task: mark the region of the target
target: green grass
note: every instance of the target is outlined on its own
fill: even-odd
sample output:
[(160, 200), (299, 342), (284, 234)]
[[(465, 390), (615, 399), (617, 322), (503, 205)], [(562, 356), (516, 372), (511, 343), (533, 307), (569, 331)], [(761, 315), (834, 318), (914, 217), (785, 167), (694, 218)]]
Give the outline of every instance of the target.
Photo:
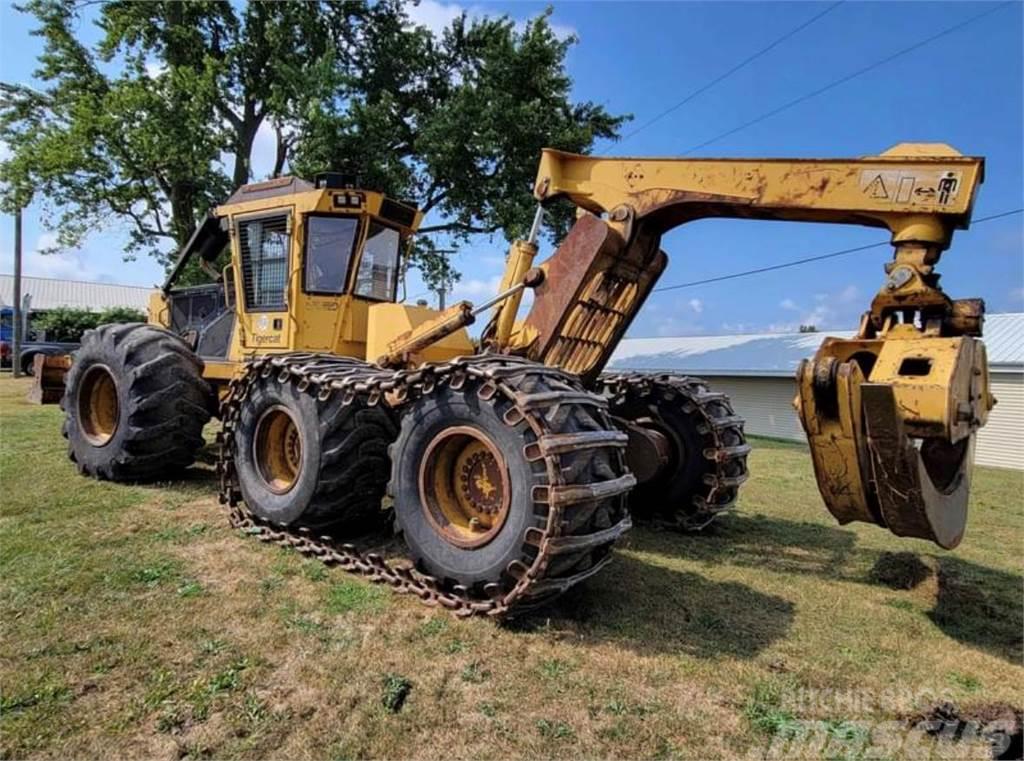
[(80, 478), (65, 456), (58, 409), (23, 403), (26, 383), (1, 379), (0, 398), (0, 757), (154, 757), (281, 758), (450, 756), (489, 758), (524, 757), (685, 758), (761, 757), (776, 735), (809, 720), (828, 731), (821, 758), (855, 758), (866, 723), (911, 716), (939, 698), (965, 706), (1020, 702), (1024, 512), (1024, 476), (1015, 472), (977, 468), (966, 541), (952, 554), (863, 525), (836, 526), (820, 503), (805, 446), (755, 439), (749, 481), (736, 511), (694, 537), (634, 528), (608, 569), (537, 614), (501, 626), (490, 620), (463, 620), (230, 529), (218, 504), (210, 451), (186, 477), (169, 483), (129, 487)]

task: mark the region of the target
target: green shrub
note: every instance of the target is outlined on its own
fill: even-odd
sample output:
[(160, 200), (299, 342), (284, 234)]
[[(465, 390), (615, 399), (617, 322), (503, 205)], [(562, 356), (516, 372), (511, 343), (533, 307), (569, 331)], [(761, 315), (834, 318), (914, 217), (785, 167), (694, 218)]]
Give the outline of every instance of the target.
[(98, 321), (98, 325), (117, 323), (147, 322), (147, 316), (143, 311), (128, 307), (112, 307), (99, 313)]
[(47, 311), (34, 320), (34, 327), (45, 330), (47, 341), (68, 342), (79, 342), (85, 331), (104, 324), (117, 323), (146, 322), (146, 315), (138, 310), (125, 307), (115, 307), (99, 312), (94, 312), (80, 308), (59, 307)]
[(95, 328), (99, 323), (99, 313), (91, 312), (85, 309), (60, 307), (48, 311), (40, 316), (34, 323), (39, 327), (46, 331), (46, 337), (48, 341), (69, 342), (75, 342), (80, 340), (83, 333), (87, 330)]

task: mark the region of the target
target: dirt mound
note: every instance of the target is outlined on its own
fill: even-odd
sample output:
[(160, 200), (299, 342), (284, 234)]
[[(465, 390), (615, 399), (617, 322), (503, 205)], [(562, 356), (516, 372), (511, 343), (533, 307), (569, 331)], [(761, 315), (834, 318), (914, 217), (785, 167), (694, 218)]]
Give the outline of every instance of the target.
[(870, 578), (875, 582), (893, 589), (911, 590), (933, 575), (933, 569), (915, 554), (908, 552), (883, 552), (870, 571)]
[(969, 739), (983, 739), (991, 745), (993, 759), (1009, 759), (1018, 760), (1024, 758), (1024, 710), (1004, 703), (986, 703), (962, 707), (944, 701), (923, 712), (907, 718), (908, 726), (921, 728), (929, 734), (952, 742)]

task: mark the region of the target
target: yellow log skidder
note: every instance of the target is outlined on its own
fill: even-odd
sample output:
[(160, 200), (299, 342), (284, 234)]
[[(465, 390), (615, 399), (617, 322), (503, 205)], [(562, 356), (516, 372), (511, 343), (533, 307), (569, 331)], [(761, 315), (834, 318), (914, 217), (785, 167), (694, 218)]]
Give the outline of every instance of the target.
[[(992, 407), (982, 335), (982, 301), (953, 301), (940, 290), (935, 266), (956, 228), (967, 228), (984, 163), (940, 144), (901, 144), (877, 156), (843, 160), (595, 158), (544, 150), (533, 192), (541, 205), (528, 239), (513, 242), (498, 295), (480, 306), (463, 301), (442, 312), (397, 301), (401, 253), (422, 220), (419, 210), (332, 174), (311, 182), (289, 177), (243, 186), (200, 225), (151, 305), (149, 324), (103, 326), (87, 334), (67, 376), (63, 404), (70, 457), (85, 475), (120, 481), (151, 480), (191, 464), (211, 414), (222, 418), (221, 495), (236, 525), (461, 613), (510, 614), (546, 601), (599, 570), (634, 517), (677, 528), (699, 528), (732, 505), (747, 474), (743, 424), (725, 396), (694, 377), (601, 372), (668, 262), (660, 238), (676, 226), (708, 216), (856, 224), (889, 229), (896, 254), (854, 340), (829, 339), (798, 369), (796, 406), (808, 438), (825, 506), (841, 522), (866, 521), (952, 549), (963, 536), (974, 436)], [(575, 225), (552, 256), (535, 267), (543, 207), (564, 198), (580, 210)], [(393, 522), (412, 565), (391, 564), (364, 547), (385, 522)], [(211, 273), (211, 284), (183, 288), (175, 284), (192, 259)], [(465, 329), (484, 313), (490, 313), (476, 346)], [(211, 265), (226, 248), (231, 261), (220, 273)], [(530, 311), (520, 316), (524, 290), (535, 293)]]

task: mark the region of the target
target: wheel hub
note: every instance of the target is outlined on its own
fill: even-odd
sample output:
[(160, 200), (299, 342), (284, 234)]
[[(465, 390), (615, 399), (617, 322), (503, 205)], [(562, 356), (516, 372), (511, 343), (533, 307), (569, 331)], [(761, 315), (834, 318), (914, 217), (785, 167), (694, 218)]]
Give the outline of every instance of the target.
[(302, 446), (298, 426), (288, 410), (282, 406), (274, 406), (264, 412), (257, 423), (253, 446), (253, 457), (257, 471), (266, 488), (276, 494), (285, 494), (293, 488), (299, 477), (302, 465)]
[(449, 543), (462, 548), (479, 547), (491, 541), (499, 532), (506, 521), (510, 499), (509, 477), (505, 460), (495, 445), (483, 432), (466, 425), (443, 430), (431, 440), (421, 466), (419, 482), (421, 503), (428, 519), (437, 532)]
[(100, 447), (106, 445), (113, 437), (117, 430), (119, 421), (119, 407), (117, 386), (112, 373), (106, 365), (94, 365), (85, 372), (78, 396), (78, 418), (81, 431), (88, 442), (94, 446)]

